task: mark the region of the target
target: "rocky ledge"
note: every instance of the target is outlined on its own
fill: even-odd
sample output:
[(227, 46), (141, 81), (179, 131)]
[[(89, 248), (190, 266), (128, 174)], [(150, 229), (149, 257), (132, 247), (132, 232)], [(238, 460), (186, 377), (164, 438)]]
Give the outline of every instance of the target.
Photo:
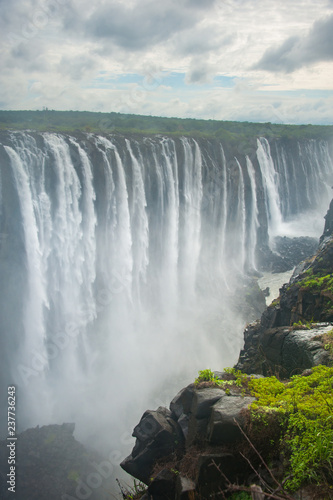
[[(147, 492), (141, 499), (157, 498), (189, 499), (198, 493), (203, 498), (207, 498), (222, 485), (220, 466), (230, 481), (237, 481), (252, 472), (244, 460), (241, 464), (233, 451), (242, 438), (242, 429), (246, 420), (246, 409), (256, 398), (242, 395), (238, 390), (227, 391), (204, 382), (196, 386), (192, 384), (180, 391), (171, 402), (170, 409), (161, 407), (154, 411), (146, 411), (133, 432), (136, 442), (131, 454), (120, 464), (124, 470), (147, 485)], [(215, 374), (217, 380), (230, 379), (230, 374)], [(186, 470), (190, 463), (192, 472)], [(184, 474), (179, 471), (184, 470)]]

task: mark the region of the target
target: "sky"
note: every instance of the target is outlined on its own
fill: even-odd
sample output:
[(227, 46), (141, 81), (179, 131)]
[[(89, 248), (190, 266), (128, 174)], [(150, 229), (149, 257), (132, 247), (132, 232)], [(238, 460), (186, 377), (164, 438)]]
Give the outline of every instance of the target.
[(333, 0), (47, 0), (0, 0), (0, 109), (43, 109), (118, 112), (149, 115), (282, 123), (333, 124)]

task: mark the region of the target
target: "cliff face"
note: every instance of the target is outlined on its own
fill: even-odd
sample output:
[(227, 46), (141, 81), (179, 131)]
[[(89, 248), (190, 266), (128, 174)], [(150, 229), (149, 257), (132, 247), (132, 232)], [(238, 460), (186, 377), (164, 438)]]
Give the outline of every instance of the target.
[(278, 373), (282, 376), (289, 376), (317, 364), (329, 364), (332, 360), (331, 352), (327, 342), (325, 350), (324, 340), (332, 329), (333, 315), (333, 237), (332, 233), (333, 225), (333, 205), (331, 201), (330, 207), (327, 213), (325, 227), (318, 251), (313, 257), (304, 261), (297, 266), (291, 280), (280, 289), (280, 295), (263, 313), (260, 320), (248, 325), (244, 333), (245, 344), (236, 367), (248, 373)]

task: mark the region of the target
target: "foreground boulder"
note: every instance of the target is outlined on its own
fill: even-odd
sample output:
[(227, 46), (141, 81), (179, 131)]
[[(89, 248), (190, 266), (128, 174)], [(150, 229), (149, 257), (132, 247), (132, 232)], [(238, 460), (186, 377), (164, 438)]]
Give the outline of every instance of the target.
[(234, 445), (241, 437), (240, 427), (244, 425), (243, 413), (255, 399), (251, 397), (244, 397), (238, 392), (233, 395), (229, 395), (223, 390), (218, 387), (202, 387), (191, 384), (179, 392), (172, 401), (170, 405), (170, 411), (165, 408), (160, 408), (156, 411), (149, 411), (145, 412), (139, 423), (134, 429), (133, 434), (136, 438), (136, 442), (131, 454), (121, 464), (122, 468), (136, 478), (149, 485), (148, 493), (159, 499), (162, 491), (166, 494), (163, 498), (193, 498), (190, 494), (194, 489), (208, 493), (211, 489), (216, 477), (220, 476), (219, 469), (212, 470), (212, 460), (227, 470), (228, 474), (235, 470), (236, 459), (231, 452), (208, 453), (205, 451), (198, 455), (198, 462), (193, 479), (187, 478), (176, 478), (172, 472), (164, 470), (157, 474), (151, 483), (154, 465), (161, 458), (171, 457), (175, 451), (179, 457), (183, 456), (195, 446), (201, 446), (205, 443), (214, 447), (221, 445)]
[(223, 444), (236, 442), (242, 437), (241, 430), (245, 423), (244, 419), (243, 410), (249, 407), (249, 405), (255, 401), (255, 398), (251, 397), (237, 397), (231, 396), (226, 398), (222, 398), (216, 403), (212, 407), (210, 419), (207, 430), (209, 442), (216, 444)]
[(157, 459), (170, 454), (182, 445), (184, 439), (181, 429), (177, 423), (172, 417), (171, 411), (166, 408), (159, 407), (157, 411), (146, 410), (137, 426), (135, 427), (132, 435), (136, 438), (136, 442), (131, 454), (120, 464), (125, 471), (146, 484), (149, 484), (153, 466)]

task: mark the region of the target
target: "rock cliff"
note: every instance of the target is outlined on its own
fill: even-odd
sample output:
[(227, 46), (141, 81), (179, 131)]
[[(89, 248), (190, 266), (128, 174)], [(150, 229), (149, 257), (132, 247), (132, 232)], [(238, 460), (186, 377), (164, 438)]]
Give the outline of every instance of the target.
[(247, 373), (277, 374), (288, 377), (314, 365), (323, 364), (328, 364), (332, 358), (327, 336), (332, 329), (333, 313), (333, 202), (327, 212), (324, 232), (317, 252), (313, 257), (305, 260), (297, 266), (289, 283), (284, 285), (280, 290), (280, 295), (263, 313), (260, 319), (247, 326), (244, 333), (245, 344), (236, 367)]

